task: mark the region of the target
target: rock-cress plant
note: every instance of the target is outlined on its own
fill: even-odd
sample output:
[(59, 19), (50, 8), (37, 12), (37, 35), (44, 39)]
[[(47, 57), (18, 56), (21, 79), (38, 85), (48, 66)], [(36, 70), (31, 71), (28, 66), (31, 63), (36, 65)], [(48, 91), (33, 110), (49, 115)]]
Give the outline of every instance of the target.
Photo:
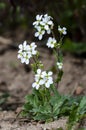
[(34, 74), (34, 83), (32, 83), (32, 93), (26, 96), (26, 101), (23, 107), (23, 108), (22, 112), (23, 116), (27, 117), (30, 119), (45, 121), (52, 121), (57, 119), (62, 116), (67, 116), (69, 117), (69, 121), (68, 130), (72, 130), (71, 129), (75, 122), (79, 121), (84, 115), (85, 112), (86, 114), (86, 101), (85, 99), (86, 97), (75, 98), (68, 96), (60, 95), (57, 90), (56, 85), (56, 83), (59, 83), (63, 74), (63, 58), (61, 50), (63, 37), (67, 34), (67, 30), (64, 26), (62, 29), (59, 25), (57, 28), (57, 30), (59, 35), (58, 42), (56, 39), (54, 33), (54, 25), (53, 18), (47, 14), (43, 15), (37, 15), (36, 17), (36, 21), (32, 23), (36, 31), (34, 36), (41, 40), (45, 34), (49, 34), (50, 37), (48, 39), (46, 43), (46, 46), (52, 50), (55, 56), (56, 60), (55, 59), (55, 64), (57, 72), (57, 76), (56, 79), (53, 79), (53, 72), (50, 70), (44, 70), (44, 66), (42, 62), (39, 59), (39, 57), (40, 53), (38, 52), (36, 43), (34, 42), (27, 44), (27, 41), (24, 41), (22, 45), (21, 43), (19, 46), (18, 57), (21, 61), (21, 63), (29, 64), (31, 58), (33, 59), (33, 63), (31, 64)]

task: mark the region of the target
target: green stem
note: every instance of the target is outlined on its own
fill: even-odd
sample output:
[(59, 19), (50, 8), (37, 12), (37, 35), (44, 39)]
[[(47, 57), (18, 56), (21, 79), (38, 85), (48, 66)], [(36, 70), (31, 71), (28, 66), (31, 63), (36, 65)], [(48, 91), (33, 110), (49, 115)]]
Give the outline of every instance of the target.
[(57, 61), (58, 59), (58, 51), (56, 51), (55, 47), (53, 50), (53, 54), (55, 55), (56, 59)]
[(33, 65), (33, 69), (36, 74), (37, 68), (38, 70), (39, 64), (37, 58), (33, 56), (33, 61), (34, 61)]
[(59, 95), (59, 94), (54, 84), (52, 84), (50, 88), (54, 94), (55, 95)]

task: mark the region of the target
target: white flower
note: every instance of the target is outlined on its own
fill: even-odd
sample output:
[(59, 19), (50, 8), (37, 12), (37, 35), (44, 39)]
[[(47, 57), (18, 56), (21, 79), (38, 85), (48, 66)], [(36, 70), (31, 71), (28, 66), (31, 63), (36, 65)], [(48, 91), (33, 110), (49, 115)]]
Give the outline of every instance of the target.
[(47, 25), (53, 26), (53, 21), (50, 19), (54, 19), (50, 16), (47, 15), (49, 14), (45, 14), (43, 18), (43, 22)]
[(47, 34), (50, 34), (51, 33), (51, 29), (50, 28), (47, 30)]
[(35, 37), (38, 37), (40, 41), (42, 38), (45, 33), (46, 30), (47, 34), (50, 34), (52, 29), (54, 25), (52, 19), (54, 19), (50, 16), (47, 15), (49, 14), (44, 14), (46, 15), (38, 15), (36, 16), (36, 20), (37, 21), (33, 22), (33, 24), (37, 31), (35, 34)]
[(66, 35), (67, 33), (67, 29), (65, 27), (61, 28), (62, 27), (58, 26), (58, 30), (61, 34)]
[(60, 69), (61, 70), (63, 66), (63, 63), (61, 62), (57, 62), (58, 69)]
[(25, 57), (21, 59), (21, 63), (24, 63), (29, 64), (29, 60), (28, 57)]
[(37, 72), (35, 76), (35, 81), (38, 81), (41, 77), (41, 72), (42, 74), (41, 69), (37, 69)]
[(50, 70), (49, 72), (43, 71), (42, 73), (41, 69), (37, 69), (37, 72), (35, 76), (35, 81), (32, 85), (33, 88), (39, 89), (39, 87), (43, 85), (44, 86), (47, 88), (49, 88), (52, 83), (53, 85), (53, 81), (52, 74), (53, 74)]
[(57, 42), (55, 38), (49, 37), (48, 41), (46, 45), (49, 47), (47, 48), (54, 48)]
[(42, 30), (41, 27), (38, 27), (37, 30), (38, 32), (35, 33), (35, 37), (39, 37), (38, 38), (40, 41), (45, 33), (45, 30)]
[(51, 32), (52, 27), (53, 29), (54, 24), (52, 20), (53, 19), (50, 15), (49, 17), (48, 14), (45, 14), (43, 19), (44, 27), (48, 34), (52, 33)]
[(35, 25), (35, 27), (39, 25), (42, 18), (42, 15), (37, 15), (36, 17), (36, 21), (32, 23), (34, 24), (32, 25)]
[(28, 55), (27, 50), (28, 52), (28, 46), (26, 41), (24, 41), (24, 43), (19, 45), (18, 58), (21, 59), (21, 63), (25, 63), (28, 64), (29, 63), (29, 59), (31, 56), (32, 55)]
[(32, 86), (32, 87), (37, 89), (38, 90), (40, 86), (39, 82), (37, 81), (33, 83)]
[(21, 43), (19, 46), (19, 48), (22, 52), (22, 50), (26, 50), (27, 48), (27, 42), (25, 40), (22, 45)]
[(42, 73), (42, 77), (44, 81), (46, 89), (47, 88), (49, 88), (52, 83), (53, 85), (53, 81), (52, 74), (53, 74), (50, 70), (48, 73), (45, 71), (43, 72)]
[(43, 17), (41, 22), (39, 23), (44, 26), (44, 28), (47, 32), (49, 35), (51, 32), (52, 27), (53, 29), (53, 24), (54, 26), (52, 19), (51, 21), (52, 17), (50, 16), (47, 15), (49, 14), (45, 14), (44, 17)]
[(34, 49), (37, 47), (34, 42), (29, 45), (28, 46), (26, 41), (24, 41), (24, 43), (19, 45), (18, 57), (21, 61), (21, 63), (24, 63), (29, 64), (29, 61), (32, 56), (37, 54), (37, 51)]
[(34, 49), (38, 46), (34, 44), (36, 43), (34, 42), (33, 42), (29, 45), (28, 49), (31, 55), (36, 55), (37, 53), (38, 52)]
[(32, 87), (38, 90), (40, 86), (41, 84), (42, 86), (42, 83), (40, 79), (41, 79), (41, 73), (42, 73), (41, 69), (37, 69), (37, 72), (35, 76), (35, 81), (32, 85)]

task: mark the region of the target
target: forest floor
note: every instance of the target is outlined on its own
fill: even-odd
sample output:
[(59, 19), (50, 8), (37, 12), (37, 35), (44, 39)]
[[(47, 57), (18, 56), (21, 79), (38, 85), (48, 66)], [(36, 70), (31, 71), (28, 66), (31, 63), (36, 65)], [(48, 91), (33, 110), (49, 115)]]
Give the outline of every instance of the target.
[[(19, 60), (17, 58), (17, 51), (16, 47), (9, 46), (8, 44), (2, 44), (1, 42), (0, 47), (0, 96), (5, 95), (3, 96), (9, 95), (8, 97), (0, 107), (1, 111), (0, 112), (0, 130), (32, 130), (52, 130), (52, 128), (56, 128), (63, 127), (64, 129), (65, 130), (65, 126), (67, 119), (65, 119), (63, 118), (48, 124), (44, 124), (39, 122), (37, 123), (33, 121), (28, 121), (24, 119), (19, 119), (19, 118), (15, 121), (13, 120), (17, 117), (16, 116), (21, 109), (22, 106), (24, 102), (24, 98), (26, 94), (31, 93), (32, 89), (32, 87), (31, 87), (34, 80), (34, 75), (31, 69), (30, 65), (28, 66), (21, 64)], [(67, 54), (64, 54), (64, 68), (63, 66), (64, 74), (62, 80), (59, 85), (58, 87), (58, 91), (63, 94), (68, 95), (66, 94), (79, 95), (86, 95), (86, 59), (75, 56), (68, 53), (69, 54), (65, 53)], [(54, 65), (54, 56), (50, 53), (48, 49), (43, 48), (39, 47), (40, 53), (41, 51), (40, 61), (41, 59), (45, 67), (45, 70), (53, 67)], [(86, 128), (86, 121), (85, 119), (83, 126), (83, 128)]]

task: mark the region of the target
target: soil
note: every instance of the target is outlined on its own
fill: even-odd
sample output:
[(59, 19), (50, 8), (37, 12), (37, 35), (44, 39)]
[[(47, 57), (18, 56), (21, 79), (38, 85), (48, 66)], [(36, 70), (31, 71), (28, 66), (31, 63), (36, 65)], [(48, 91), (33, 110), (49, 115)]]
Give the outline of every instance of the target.
[[(31, 86), (34, 80), (34, 75), (31, 69), (31, 65), (27, 66), (25, 65), (20, 63), (20, 62), (17, 58), (17, 45), (2, 44), (2, 42), (0, 42), (1, 43), (0, 46), (0, 96), (4, 95), (3, 94), (7, 95), (5, 94), (9, 95), (6, 101), (0, 105), (1, 110), (2, 109), (0, 113), (0, 130), (32, 130), (50, 130), (53, 128), (64, 127), (65, 130), (65, 126), (67, 119), (60, 119), (57, 121), (48, 124), (38, 123), (40, 122), (37, 123), (33, 121), (32, 122), (30, 121), (20, 119), (16, 119), (16, 121), (13, 121), (20, 110), (24, 102), (24, 98), (26, 94), (31, 93), (32, 88)], [(60, 83), (58, 87), (58, 91), (63, 94), (82, 95), (86, 95), (86, 59), (84, 58), (76, 57), (75, 55), (67, 54), (68, 53), (64, 54), (64, 68), (63, 66), (64, 74), (62, 80)], [(45, 70), (51, 68), (54, 64), (54, 56), (45, 48), (38, 47), (41, 53), (40, 60), (42, 60), (43, 63), (45, 67)], [(84, 121), (83, 128), (86, 128), (86, 120), (84, 120)]]
[(43, 124), (45, 123), (38, 122), (30, 121), (26, 119), (21, 119), (23, 118), (19, 119), (17, 118), (16, 122), (14, 119), (16, 119), (13, 117), (16, 117), (14, 112), (11, 111), (9, 112), (4, 111), (3, 113), (0, 113), (0, 130), (15, 130), (13, 129), (18, 130), (32, 130), (30, 129), (35, 130), (50, 130), (54, 129), (55, 130), (56, 128), (60, 128), (61, 127), (65, 129), (63, 130), (65, 130), (66, 124), (65, 126), (67, 119), (63, 119), (65, 118), (62, 119), (58, 119), (60, 120), (49, 123)]

